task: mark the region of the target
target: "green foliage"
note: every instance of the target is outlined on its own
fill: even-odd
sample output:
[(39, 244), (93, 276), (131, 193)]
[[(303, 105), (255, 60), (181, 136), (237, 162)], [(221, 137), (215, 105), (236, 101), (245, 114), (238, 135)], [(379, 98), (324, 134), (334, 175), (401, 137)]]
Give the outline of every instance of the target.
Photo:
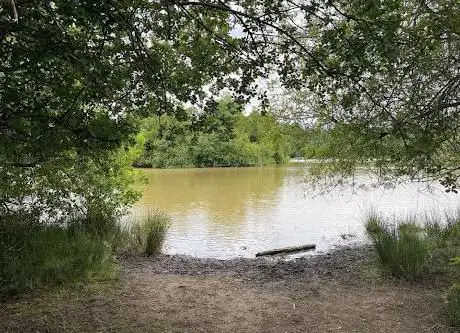
[[(28, 2), (16, 1), (18, 23), (12, 19), (10, 4), (0, 3), (0, 214), (23, 211), (33, 213), (43, 219), (52, 216), (63, 221), (78, 213), (83, 214), (90, 210), (104, 211), (105, 215), (120, 215), (138, 196), (129, 186), (135, 177), (128, 167), (134, 154), (140, 152), (130, 148), (138, 129), (138, 120), (146, 115), (160, 115), (169, 112), (179, 116), (184, 112), (179, 102), (200, 101), (205, 97), (203, 87), (213, 79), (221, 77), (220, 84), (230, 81), (224, 78), (236, 68), (245, 67), (243, 58), (229, 60), (232, 55), (220, 46), (223, 41), (215, 39), (215, 34), (227, 35), (231, 29), (226, 12), (213, 12), (197, 9), (193, 12), (200, 17), (194, 22), (182, 9), (165, 2), (158, 3), (144, 0), (99, 2), (84, 0), (75, 2), (63, 0), (45, 2), (33, 0)], [(227, 36), (228, 43), (234, 42), (234, 38)]]
[(3, 216), (0, 221), (0, 298), (46, 285), (52, 285), (81, 280), (114, 278), (118, 269), (113, 256), (110, 239), (101, 234), (95, 234), (84, 229), (79, 222), (72, 221), (72, 225), (65, 227), (54, 225), (46, 225), (30, 222), (30, 216)]
[[(340, 133), (340, 141), (333, 138), (306, 147), (305, 155), (327, 159), (322, 170), (318, 170), (311, 181), (327, 180), (330, 189), (342, 181), (353, 185), (356, 168), (364, 164), (375, 168), (376, 184), (391, 186), (401, 180), (439, 181), (448, 191), (457, 192), (460, 179), (458, 150), (460, 115), (459, 57), (460, 53), (460, 0), (443, 0), (421, 6), (418, 1), (387, 0), (383, 1), (350, 1), (338, 0), (325, 2), (313, 1), (306, 6), (303, 1), (275, 2), (279, 8), (271, 8), (267, 2), (260, 6), (260, 12), (268, 13), (272, 24), (280, 19), (282, 30), (277, 41), (280, 46), (274, 53), (281, 52), (285, 63), (279, 68), (280, 83), (287, 87), (290, 96), (282, 98), (278, 112), (286, 118), (296, 118), (329, 134)], [(256, 34), (263, 35), (264, 27), (259, 26)], [(295, 20), (289, 14), (283, 15), (285, 10), (295, 14)], [(250, 5), (246, 1), (241, 10), (245, 11)], [(338, 173), (344, 177), (335, 177)], [(265, 46), (261, 40), (256, 41)]]
[(366, 226), (366, 230), (371, 238), (378, 255), (381, 264), (393, 275), (413, 280), (419, 277), (426, 272), (429, 258), (429, 241), (424, 237), (423, 230), (412, 221), (398, 221), (393, 225), (376, 214), (371, 214), (367, 217)]
[(247, 116), (242, 115), (239, 105), (228, 98), (224, 98), (212, 107), (208, 106), (204, 113), (199, 113), (190, 111), (188, 119), (180, 121), (170, 116), (164, 116), (144, 119), (142, 129), (137, 138), (137, 149), (143, 152), (134, 165), (160, 168), (179, 167), (192, 167), (253, 166), (275, 164), (283, 164), (300, 150), (298, 141), (304, 137), (306, 132), (297, 126), (280, 124), (271, 115), (264, 115), (254, 112)]
[(428, 214), (421, 220), (414, 217), (403, 219), (395, 219), (391, 221), (373, 212), (366, 217), (366, 230), (372, 241), (382, 265), (393, 275), (413, 279), (429, 273), (441, 273), (454, 272), (448, 262), (460, 255), (460, 215), (458, 211), (454, 213), (446, 212), (444, 217), (434, 213)]
[(158, 210), (149, 212), (147, 216), (140, 221), (134, 220), (128, 221), (131, 224), (129, 233), (136, 248), (141, 249), (142, 252), (149, 256), (160, 253), (163, 244), (168, 230), (171, 224), (171, 218), (163, 212)]
[[(176, 165), (247, 165), (283, 162), (287, 155), (282, 140), (272, 131), (274, 141), (258, 142), (257, 134), (251, 133), (248, 146), (244, 136), (237, 139), (236, 129), (230, 125), (239, 117), (229, 108), (223, 113), (207, 95), (208, 91), (215, 95), (225, 86), (242, 102), (256, 95), (254, 82), (277, 70), (283, 86), (304, 92), (309, 105), (299, 107), (304, 118), (324, 130), (337, 130), (343, 138), (312, 152), (309, 146), (304, 151), (312, 156), (334, 156), (335, 167), (326, 166), (324, 174), (346, 168), (345, 176), (352, 176), (356, 167), (364, 161), (372, 161), (382, 181), (390, 185), (395, 177), (407, 176), (413, 179), (437, 179), (450, 190), (455, 191), (458, 174), (459, 74), (458, 58), (460, 50), (458, 41), (460, 4), (459, 0), (445, 0), (423, 6), (415, 1), (338, 1), (305, 5), (300, 1), (236, 1), (230, 6), (220, 2), (199, 1), (182, 2), (135, 0), (130, 2), (119, 0), (107, 2), (57, 0), (50, 3), (34, 0), (16, 2), (19, 22), (11, 18), (11, 8), (5, 3), (0, 4), (0, 137), (1, 213), (20, 206), (27, 201), (31, 209), (47, 209), (73, 214), (73, 206), (83, 201), (83, 209), (109, 202), (107, 209), (122, 209), (133, 201), (132, 193), (126, 190), (125, 172), (119, 167), (112, 168), (113, 153), (119, 150), (128, 150), (137, 132), (137, 119), (168, 114), (181, 121), (188, 115), (181, 105), (186, 102), (203, 106), (205, 113), (192, 125), (194, 134), (177, 143), (162, 134), (146, 139), (151, 148), (138, 162), (164, 167)], [(203, 149), (207, 143), (215, 145), (217, 153)], [(190, 152), (188, 148), (200, 140), (200, 148)], [(235, 35), (234, 22), (245, 28)]]
[(92, 211), (98, 211), (107, 217), (115, 217), (124, 213), (127, 207), (135, 201), (140, 194), (130, 187), (138, 178), (137, 172), (132, 169), (130, 165), (132, 159), (130, 151), (118, 150), (116, 151), (95, 152), (87, 151), (84, 155), (68, 152), (58, 158), (54, 158), (33, 167), (24, 168), (0, 164), (0, 181), (2, 190), (0, 192), (0, 213), (29, 213), (40, 219), (46, 219), (52, 217), (53, 222), (65, 221), (75, 216), (90, 215)]
[(379, 4), (353, 1), (336, 5), (345, 18), (349, 15), (352, 19), (337, 20), (335, 28), (325, 29), (319, 22), (320, 35), (315, 40), (315, 51), (326, 59), (332, 59), (326, 66), (340, 73), (348, 71), (354, 75), (335, 80), (320, 74), (318, 85), (331, 94), (330, 98), (319, 100), (318, 114), (324, 124), (344, 127), (354, 139), (345, 139), (338, 145), (341, 159), (372, 160), (377, 168), (380, 181), (390, 184), (397, 178), (407, 177), (419, 180), (435, 179), (441, 181), (446, 188), (455, 190), (455, 184), (460, 174), (454, 171), (459, 162), (457, 150), (459, 136), (456, 129), (460, 121), (458, 97), (460, 87), (455, 83), (458, 79), (459, 69), (457, 60), (460, 53), (460, 46), (458, 42), (460, 1), (440, 1), (434, 6), (418, 7), (417, 1), (385, 1)]
[[(450, 289), (447, 294), (447, 313), (450, 325), (454, 327), (460, 327), (460, 283), (455, 283)], [(455, 256), (450, 260), (449, 264), (455, 267), (459, 270), (460, 268), (460, 221), (460, 213), (458, 210), (456, 216), (449, 216), (448, 221), (450, 225), (448, 233), (443, 233), (444, 238), (451, 239), (455, 242), (453, 244), (457, 250), (454, 254)]]
[[(334, 128), (330, 129), (324, 129), (320, 127), (316, 127), (311, 130), (309, 134), (309, 139), (302, 148), (302, 153), (305, 158), (326, 159), (331, 159), (340, 156), (342, 147), (342, 141), (350, 139), (348, 134), (343, 131), (338, 125)], [(351, 157), (355, 155), (355, 152), (349, 151), (348, 153)]]
[(447, 313), (450, 325), (454, 327), (460, 327), (460, 284), (454, 284), (450, 289), (447, 294)]

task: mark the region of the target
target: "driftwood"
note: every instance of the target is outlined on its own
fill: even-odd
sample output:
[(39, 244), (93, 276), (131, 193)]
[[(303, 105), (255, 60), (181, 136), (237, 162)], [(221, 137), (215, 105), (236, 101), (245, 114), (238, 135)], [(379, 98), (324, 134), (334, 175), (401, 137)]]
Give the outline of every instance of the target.
[(260, 252), (255, 255), (257, 257), (262, 256), (266, 256), (280, 254), (285, 254), (313, 250), (316, 248), (316, 244), (309, 244), (305, 245), (292, 247), (288, 247), (270, 250)]

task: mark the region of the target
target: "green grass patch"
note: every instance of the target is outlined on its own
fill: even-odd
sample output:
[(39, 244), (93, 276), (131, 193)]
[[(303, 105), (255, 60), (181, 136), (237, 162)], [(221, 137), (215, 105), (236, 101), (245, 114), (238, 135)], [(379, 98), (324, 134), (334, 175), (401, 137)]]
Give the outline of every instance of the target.
[(374, 213), (370, 213), (366, 220), (366, 230), (372, 241), (377, 253), (381, 264), (392, 275), (409, 279), (416, 279), (426, 272), (430, 258), (430, 244), (422, 228), (416, 224), (414, 220), (410, 219), (398, 220), (390, 221)]
[(139, 221), (130, 221), (129, 226), (123, 227), (119, 220), (91, 211), (84, 218), (72, 219), (64, 225), (59, 225), (40, 223), (32, 216), (20, 215), (0, 216), (0, 298), (5, 298), (9, 296), (44, 286), (49, 286), (80, 281), (113, 279), (117, 277), (118, 265), (115, 258), (115, 254), (118, 249), (133, 247), (148, 255), (153, 255), (159, 253), (170, 225), (170, 218), (161, 211), (152, 211), (146, 218)]
[(443, 263), (444, 263), (454, 257), (460, 255), (460, 211), (458, 210), (453, 212), (446, 212), (443, 217), (439, 214), (434, 213), (428, 214), (424, 217), (423, 222), (424, 229), (431, 242), (432, 251), (434, 259)]
[(171, 224), (171, 220), (169, 216), (160, 210), (151, 210), (146, 217), (141, 220), (134, 220), (130, 221), (131, 228), (129, 232), (133, 241), (135, 248), (139, 249), (148, 256), (154, 255), (160, 253), (162, 247), (168, 230)]
[(117, 265), (113, 255), (112, 245), (108, 239), (99, 234), (91, 232), (79, 225), (73, 225), (65, 227), (57, 225), (48, 225), (36, 223), (32, 223), (17, 217), (1, 217), (0, 222), (0, 297), (4, 297), (46, 285), (53, 285), (88, 279), (102, 279), (115, 278), (117, 271)]
[[(366, 230), (371, 239), (380, 262), (385, 271), (395, 276), (413, 280), (431, 274), (442, 274), (448, 280), (458, 281), (460, 264), (460, 211), (444, 213), (444, 216), (436, 213), (425, 214), (422, 218), (413, 217), (388, 219), (374, 212), (369, 213), (366, 219)], [(447, 292), (447, 316), (451, 325), (455, 327), (460, 327), (460, 285), (457, 281)]]
[(409, 279), (415, 279), (423, 275), (431, 273), (443, 273), (456, 271), (448, 263), (453, 258), (460, 255), (460, 211), (447, 212), (443, 215), (432, 212), (421, 217), (411, 216), (403, 218), (386, 218), (374, 212), (369, 213), (366, 219), (366, 230), (374, 246), (381, 264), (392, 275)]

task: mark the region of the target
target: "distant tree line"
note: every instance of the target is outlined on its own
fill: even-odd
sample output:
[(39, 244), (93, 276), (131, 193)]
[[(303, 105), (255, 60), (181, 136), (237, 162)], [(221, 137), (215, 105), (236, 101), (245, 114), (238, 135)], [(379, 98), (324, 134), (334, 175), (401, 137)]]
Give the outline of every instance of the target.
[(226, 97), (217, 102), (202, 113), (189, 110), (186, 116), (179, 119), (172, 115), (164, 115), (145, 118), (141, 125), (141, 130), (136, 139), (139, 156), (135, 162), (134, 166), (160, 168), (183, 167), (218, 167), (241, 166), (256, 166), (282, 164), (294, 157), (304, 157), (306, 152), (311, 156), (315, 155), (317, 151), (308, 145), (312, 135), (312, 130), (307, 130), (296, 124), (279, 123), (271, 114), (265, 114), (255, 111), (246, 116), (242, 112), (241, 106), (230, 98)]

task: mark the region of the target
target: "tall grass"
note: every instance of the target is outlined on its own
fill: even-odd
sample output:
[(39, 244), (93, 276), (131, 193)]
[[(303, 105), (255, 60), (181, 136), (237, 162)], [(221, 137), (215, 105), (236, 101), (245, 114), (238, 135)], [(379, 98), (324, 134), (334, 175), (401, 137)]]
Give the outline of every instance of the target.
[(430, 257), (429, 255), (430, 245), (425, 233), (421, 227), (415, 223), (414, 218), (409, 218), (391, 221), (375, 213), (369, 213), (366, 222), (366, 230), (373, 243), (381, 263), (392, 275), (409, 279), (416, 279), (426, 271)]
[(149, 256), (160, 253), (162, 247), (168, 230), (171, 223), (170, 217), (160, 210), (151, 210), (145, 218), (140, 221), (136, 220), (131, 221), (131, 228), (130, 233), (136, 247)]
[[(459, 271), (454, 269), (460, 267), (460, 210), (454, 212), (446, 212), (444, 216), (433, 212), (418, 219), (416, 217), (387, 219), (374, 212), (370, 212), (366, 219), (366, 230), (372, 241), (381, 264), (386, 269), (393, 275), (413, 280), (427, 273), (448, 273), (447, 277), (459, 278)], [(447, 293), (447, 313), (450, 324), (456, 327), (460, 327), (460, 284), (456, 283)]]
[(459, 254), (460, 242), (460, 210), (452, 212), (445, 212), (443, 217), (435, 212), (425, 215), (423, 223), (425, 229), (428, 237), (432, 240), (434, 248), (442, 249), (444, 254), (449, 258)]
[(460, 284), (454, 284), (450, 289), (448, 292), (447, 297), (447, 314), (450, 325), (454, 327), (459, 327), (460, 329)]
[(160, 251), (170, 224), (170, 218), (165, 214), (159, 211), (152, 211), (144, 220), (132, 224), (130, 228), (123, 227), (117, 219), (91, 210), (86, 216), (72, 219), (64, 225), (57, 225), (42, 223), (32, 216), (20, 215), (0, 216), (0, 299), (45, 285), (53, 285), (90, 279), (100, 279), (115, 278), (117, 271), (117, 264), (115, 258), (116, 250), (121, 247), (128, 247), (134, 245), (148, 255), (156, 254)]
[(74, 225), (65, 227), (56, 225), (44, 225), (23, 220), (17, 217), (1, 217), (0, 222), (0, 298), (44, 285), (59, 284), (66, 282), (91, 278), (111, 278), (115, 276), (117, 266), (114, 260), (110, 243), (99, 235), (92, 233), (78, 225)]

